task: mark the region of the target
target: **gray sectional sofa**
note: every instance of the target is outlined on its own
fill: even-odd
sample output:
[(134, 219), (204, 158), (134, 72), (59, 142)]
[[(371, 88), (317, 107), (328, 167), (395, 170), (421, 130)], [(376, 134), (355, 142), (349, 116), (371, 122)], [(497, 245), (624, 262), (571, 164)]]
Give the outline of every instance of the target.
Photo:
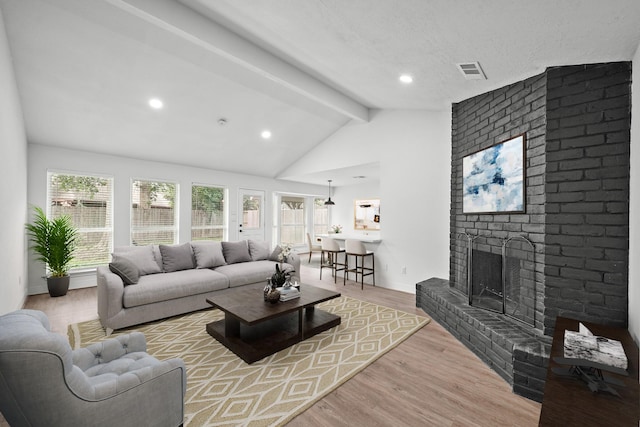
[[(97, 268), (97, 297), (99, 318), (108, 336), (114, 330), (211, 307), (205, 300), (219, 290), (265, 282), (274, 272), (282, 250), (279, 246), (272, 250), (267, 242), (249, 240), (236, 242), (197, 241), (178, 245), (158, 245), (119, 247), (114, 250), (111, 264)], [(297, 254), (290, 252), (282, 266), (292, 274), (292, 280), (299, 281), (300, 260)], [(258, 293), (255, 298), (263, 298)]]

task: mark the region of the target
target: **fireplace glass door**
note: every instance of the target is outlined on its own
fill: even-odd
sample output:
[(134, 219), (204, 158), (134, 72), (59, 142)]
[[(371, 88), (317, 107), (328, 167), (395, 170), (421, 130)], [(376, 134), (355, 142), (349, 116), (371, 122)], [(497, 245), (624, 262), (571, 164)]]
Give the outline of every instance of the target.
[(537, 292), (535, 278), (534, 246), (528, 239), (518, 236), (503, 241), (501, 246), (491, 245), (487, 239), (478, 236), (468, 238), (469, 245), (468, 249), (466, 274), (461, 270), (460, 278), (466, 277), (469, 300), (469, 305), (501, 313), (531, 325), (535, 326)]
[(502, 265), (502, 254), (483, 250), (475, 249), (472, 252), (472, 295), (471, 304), (475, 306), (503, 313)]

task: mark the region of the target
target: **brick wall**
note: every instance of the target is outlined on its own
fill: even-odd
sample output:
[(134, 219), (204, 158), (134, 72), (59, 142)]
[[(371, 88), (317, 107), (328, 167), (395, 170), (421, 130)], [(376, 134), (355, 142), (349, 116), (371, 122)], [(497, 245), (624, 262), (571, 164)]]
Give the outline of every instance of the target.
[[(523, 235), (535, 244), (536, 276), (536, 289), (543, 290), (544, 244), (544, 193), (546, 114), (546, 75), (542, 74), (453, 105), (452, 118), (452, 155), (450, 259), (450, 283), (461, 291), (466, 293), (466, 283), (461, 278), (466, 267), (466, 241), (457, 237), (462, 233), (481, 236), (484, 249), (500, 255), (503, 239)], [(522, 133), (526, 133), (526, 213), (497, 215), (489, 214), (466, 215), (462, 213), (462, 159), (466, 156)], [(542, 329), (543, 309), (543, 295), (541, 290), (538, 295), (536, 323), (537, 328)]]
[[(452, 161), (450, 239), (450, 284), (466, 293), (466, 283), (459, 283), (466, 265), (466, 241), (457, 237), (462, 233), (481, 236), (493, 252), (498, 253), (503, 239), (519, 235), (526, 237), (535, 244), (536, 286), (540, 291), (536, 301), (536, 327), (550, 335), (557, 314), (620, 326), (627, 325), (628, 212), (629, 190), (630, 93), (631, 63), (626, 62), (550, 68), (543, 74), (452, 105)], [(462, 161), (463, 157), (522, 133), (526, 133), (526, 214), (466, 215), (462, 213)]]
[(546, 212), (545, 239), (546, 255), (545, 306), (546, 312), (545, 329), (553, 328), (553, 319), (558, 315), (626, 327), (627, 323), (628, 290), (630, 109), (631, 62), (550, 68), (547, 72)]

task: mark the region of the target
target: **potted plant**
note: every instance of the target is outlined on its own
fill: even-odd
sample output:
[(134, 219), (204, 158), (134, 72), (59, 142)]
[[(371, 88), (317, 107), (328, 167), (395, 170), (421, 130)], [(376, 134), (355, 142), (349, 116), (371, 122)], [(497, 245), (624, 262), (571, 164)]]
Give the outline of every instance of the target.
[(50, 296), (54, 297), (66, 295), (69, 286), (70, 278), (68, 274), (77, 242), (77, 230), (73, 225), (70, 217), (65, 215), (52, 219), (48, 219), (44, 211), (38, 207), (34, 207), (34, 223), (24, 225), (32, 244), (30, 248), (38, 256), (37, 260), (44, 262), (48, 269), (47, 284)]
[(275, 266), (276, 272), (274, 273), (273, 274), (271, 278), (272, 286), (274, 289), (278, 287), (280, 287), (284, 285), (286, 281), (288, 273), (283, 270), (285, 269), (281, 269), (279, 265), (277, 263)]
[(275, 267), (276, 272), (272, 275), (271, 279), (272, 287), (274, 288), (283, 286), (291, 272), (285, 269), (282, 263), (287, 262), (288, 255), (289, 256), (292, 250), (291, 245), (285, 243), (280, 245), (280, 251), (277, 256), (277, 261), (278, 259), (280, 265), (276, 264)]

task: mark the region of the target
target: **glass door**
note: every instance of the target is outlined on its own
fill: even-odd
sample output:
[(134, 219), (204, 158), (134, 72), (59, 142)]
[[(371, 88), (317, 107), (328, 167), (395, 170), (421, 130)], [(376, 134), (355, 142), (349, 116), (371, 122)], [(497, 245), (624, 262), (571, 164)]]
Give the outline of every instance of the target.
[(287, 196), (283, 195), (280, 199), (280, 242), (295, 246), (299, 245), (301, 246), (306, 244), (305, 206), (305, 197)]
[(250, 240), (265, 241), (264, 215), (265, 205), (265, 191), (256, 190), (240, 189), (238, 198), (240, 205), (239, 210), (242, 214), (238, 224), (239, 229), (238, 234), (239, 240)]

